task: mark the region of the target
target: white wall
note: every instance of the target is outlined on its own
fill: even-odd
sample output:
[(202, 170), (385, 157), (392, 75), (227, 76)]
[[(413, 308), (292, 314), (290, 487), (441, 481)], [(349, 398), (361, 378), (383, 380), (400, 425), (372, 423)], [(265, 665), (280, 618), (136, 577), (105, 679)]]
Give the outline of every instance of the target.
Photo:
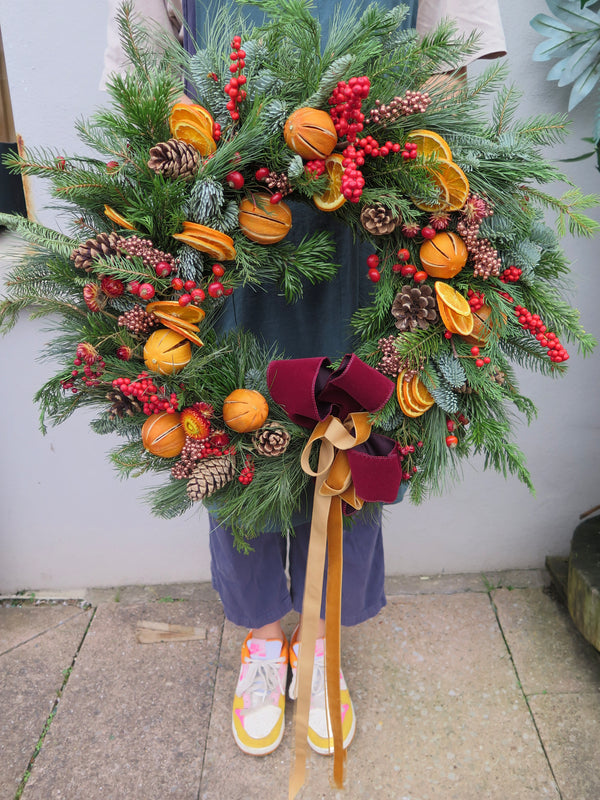
[[(37, 431), (37, 411), (30, 398), (51, 371), (51, 365), (35, 363), (44, 335), (43, 324), (24, 319), (0, 344), (3, 412), (0, 419), (0, 440), (3, 444), (0, 468), (0, 590), (199, 580), (210, 578), (206, 518), (201, 511), (167, 523), (152, 517), (139, 499), (153, 480), (117, 481), (103, 455), (112, 443), (89, 432), (81, 415), (43, 437)], [(542, 566), (546, 554), (566, 553), (579, 514), (600, 502), (598, 430), (598, 354), (583, 362), (573, 351), (568, 376), (559, 382), (525, 373), (521, 389), (539, 405), (539, 420), (518, 435), (538, 491), (534, 498), (515, 480), (505, 481), (494, 473), (483, 473), (475, 463), (465, 466), (465, 481), (446, 495), (417, 508), (407, 503), (390, 511), (386, 528), (387, 568), (388, 574), (473, 571)], [(0, 17), (17, 129), (30, 147), (51, 146), (70, 154), (82, 150), (73, 132), (74, 119), (88, 116), (105, 98), (97, 89), (104, 43), (105, 10), (103, 2), (85, 3), (68, 0), (49, 5), (41, 0), (30, 0), (25, 4), (3, 5)], [(523, 115), (566, 109), (567, 92), (544, 80), (549, 65), (532, 63), (530, 56), (539, 38), (529, 27), (529, 18), (547, 8), (542, 0), (501, 0), (513, 76), (524, 92)], [(566, 250), (573, 263), (574, 301), (588, 330), (598, 336), (599, 279), (596, 241), (566, 240)], [(593, 102), (575, 112), (573, 135), (554, 157), (578, 154), (593, 125)], [(572, 179), (588, 193), (600, 190), (600, 177), (591, 160), (566, 166)], [(40, 220), (53, 225), (53, 212), (42, 210), (47, 197), (36, 184), (36, 206)]]

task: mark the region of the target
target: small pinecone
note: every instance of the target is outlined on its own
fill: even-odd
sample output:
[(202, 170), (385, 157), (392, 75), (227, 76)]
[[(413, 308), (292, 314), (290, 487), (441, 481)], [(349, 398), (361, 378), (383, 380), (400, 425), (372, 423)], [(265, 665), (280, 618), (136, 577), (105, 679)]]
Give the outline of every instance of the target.
[(466, 383), (465, 382), (462, 386), (457, 388), (456, 391), (463, 394), (471, 394), (475, 391), (472, 386)]
[(114, 232), (109, 233), (99, 233), (95, 239), (89, 239), (72, 252), (71, 258), (74, 262), (76, 268), (90, 272), (94, 259), (109, 257), (120, 253), (119, 242), (119, 236)]
[(490, 376), (491, 380), (498, 383), (499, 385), (503, 385), (505, 383), (506, 377), (505, 373), (498, 368), (493, 366)]
[(435, 306), (435, 300), (431, 286), (427, 285), (415, 286), (405, 285), (397, 295), (392, 305), (391, 312), (395, 319), (395, 326), (401, 331), (412, 331), (418, 328), (426, 331), (431, 323), (436, 321), (438, 316)]
[(199, 462), (187, 484), (187, 495), (193, 502), (204, 499), (220, 489), (234, 478), (234, 461), (230, 454), (218, 457), (205, 459)]
[(253, 437), (253, 444), (256, 450), (260, 455), (269, 457), (278, 456), (284, 453), (288, 446), (291, 438), (287, 430), (277, 423), (271, 423), (264, 426), (255, 433)]
[(132, 333), (137, 334), (144, 334), (159, 326), (161, 321), (153, 314), (147, 312), (141, 305), (136, 305), (130, 310), (118, 317), (118, 325), (123, 326)]
[(111, 390), (106, 395), (106, 399), (112, 403), (109, 409), (108, 414), (111, 420), (117, 417), (122, 418), (125, 416), (132, 416), (136, 413), (142, 412), (142, 405), (133, 397), (124, 396), (119, 390)]
[(191, 179), (198, 170), (199, 160), (199, 152), (191, 145), (176, 139), (171, 139), (166, 142), (159, 143), (150, 149), (150, 158), (147, 165), (158, 174), (162, 174), (167, 178), (174, 178), (181, 177), (187, 180)]
[(385, 235), (391, 233), (401, 221), (399, 215), (395, 212), (380, 205), (375, 206), (365, 206), (360, 215), (360, 220), (364, 228), (373, 235)]

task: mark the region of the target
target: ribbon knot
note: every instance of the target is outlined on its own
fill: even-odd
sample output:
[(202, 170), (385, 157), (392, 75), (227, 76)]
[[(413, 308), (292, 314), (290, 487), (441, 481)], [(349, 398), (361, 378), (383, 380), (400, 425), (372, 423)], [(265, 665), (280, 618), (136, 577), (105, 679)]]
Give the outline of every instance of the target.
[[(352, 354), (344, 357), (339, 368), (332, 372), (328, 358), (316, 358), (271, 362), (266, 373), (272, 399), (283, 407), (292, 421), (313, 430), (301, 456), (301, 466), (305, 472), (315, 478), (314, 496), (302, 613), (301, 644), (297, 675), (298, 695), (295, 719), (295, 759), (289, 786), (289, 799), (293, 800), (304, 783), (314, 652), (321, 606), (326, 552), (328, 557), (326, 603), (326, 672), (328, 709), (331, 721), (334, 756), (333, 778), (338, 787), (343, 787), (345, 758), (340, 693), (340, 629), (343, 550), (343, 513), (360, 509), (364, 501), (392, 502), (396, 499), (402, 477), (398, 443), (386, 437), (372, 433), (370, 416), (386, 404), (394, 390), (393, 382)], [(310, 467), (310, 458), (313, 445), (319, 442), (318, 465), (316, 471)]]

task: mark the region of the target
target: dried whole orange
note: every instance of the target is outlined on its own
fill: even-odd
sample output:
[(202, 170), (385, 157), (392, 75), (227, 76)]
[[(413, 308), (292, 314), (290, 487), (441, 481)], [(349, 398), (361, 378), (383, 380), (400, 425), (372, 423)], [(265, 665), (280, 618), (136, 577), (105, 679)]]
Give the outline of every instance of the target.
[(270, 195), (263, 193), (257, 193), (248, 198), (243, 199), (239, 206), (238, 222), (241, 232), (249, 239), (261, 244), (270, 244), (278, 242), (285, 238), (291, 227), (292, 221), (291, 211), (288, 205), (281, 201), (275, 204), (270, 203)]
[(180, 415), (177, 411), (173, 413), (161, 412), (150, 415), (143, 425), (141, 433), (143, 446), (149, 452), (157, 456), (168, 458), (176, 457), (181, 453), (185, 440), (185, 434), (180, 419)]
[(223, 418), (226, 425), (236, 432), (243, 433), (254, 431), (262, 427), (267, 418), (269, 409), (266, 399), (259, 391), (243, 388), (235, 390), (226, 397), (223, 406)]
[(421, 245), (419, 256), (423, 268), (431, 277), (449, 279), (456, 276), (465, 266), (468, 256), (466, 244), (458, 234), (444, 231), (435, 235), (433, 239), (427, 240)]
[(305, 159), (324, 159), (331, 154), (337, 142), (337, 135), (332, 118), (326, 111), (308, 107), (304, 107), (293, 112), (285, 123), (284, 130), (284, 138), (288, 147)]
[(160, 328), (152, 333), (147, 340), (144, 347), (144, 360), (147, 367), (150, 371), (165, 375), (175, 374), (184, 368), (191, 359), (191, 348), (187, 337), (181, 333), (167, 328)]
[[(500, 336), (500, 332), (495, 325), (492, 324), (491, 316), (492, 310), (489, 305), (485, 304), (480, 308), (473, 312), (473, 328), (470, 334), (463, 337), (468, 343), (475, 344), (486, 344), (491, 336)], [(505, 323), (507, 318), (503, 312), (502, 317)]]

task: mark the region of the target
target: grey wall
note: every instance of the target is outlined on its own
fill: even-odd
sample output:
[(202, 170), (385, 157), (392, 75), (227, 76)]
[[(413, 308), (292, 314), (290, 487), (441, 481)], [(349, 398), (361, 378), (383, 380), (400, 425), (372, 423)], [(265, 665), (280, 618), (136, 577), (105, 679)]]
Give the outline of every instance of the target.
[[(37, 429), (37, 411), (30, 398), (53, 369), (35, 361), (45, 336), (42, 323), (25, 319), (0, 343), (3, 412), (0, 416), (0, 591), (209, 579), (206, 516), (200, 511), (167, 523), (151, 517), (140, 499), (153, 480), (117, 481), (103, 455), (112, 443), (89, 432), (81, 415), (42, 437)], [(568, 376), (558, 382), (525, 373), (521, 387), (539, 406), (539, 418), (531, 428), (522, 427), (518, 435), (538, 491), (534, 498), (514, 480), (482, 472), (478, 463), (466, 464), (463, 481), (445, 495), (416, 508), (406, 503), (390, 511), (386, 525), (387, 573), (432, 573), (542, 566), (546, 553), (566, 553), (579, 513), (600, 502), (598, 442), (598, 354), (583, 362), (573, 351)], [(52, 146), (70, 154), (82, 150), (73, 132), (74, 119), (87, 116), (106, 99), (97, 89), (104, 43), (105, 4), (63, 0), (50, 6), (41, 0), (30, 0), (25, 4), (4, 4), (0, 16), (16, 125), (29, 147)], [(501, 0), (513, 77), (524, 92), (522, 115), (566, 109), (567, 93), (544, 79), (549, 66), (532, 63), (530, 56), (539, 38), (527, 25), (532, 15), (547, 8), (541, 0)], [(573, 263), (573, 303), (579, 307), (587, 330), (599, 336), (597, 242), (566, 239), (565, 247)], [(594, 108), (590, 101), (573, 115), (573, 132), (567, 146), (553, 157), (575, 155), (584, 146), (579, 139), (591, 132)], [(588, 193), (600, 189), (600, 176), (589, 161), (567, 166), (570, 177)], [(36, 210), (43, 223), (57, 226), (42, 185), (34, 183)]]

